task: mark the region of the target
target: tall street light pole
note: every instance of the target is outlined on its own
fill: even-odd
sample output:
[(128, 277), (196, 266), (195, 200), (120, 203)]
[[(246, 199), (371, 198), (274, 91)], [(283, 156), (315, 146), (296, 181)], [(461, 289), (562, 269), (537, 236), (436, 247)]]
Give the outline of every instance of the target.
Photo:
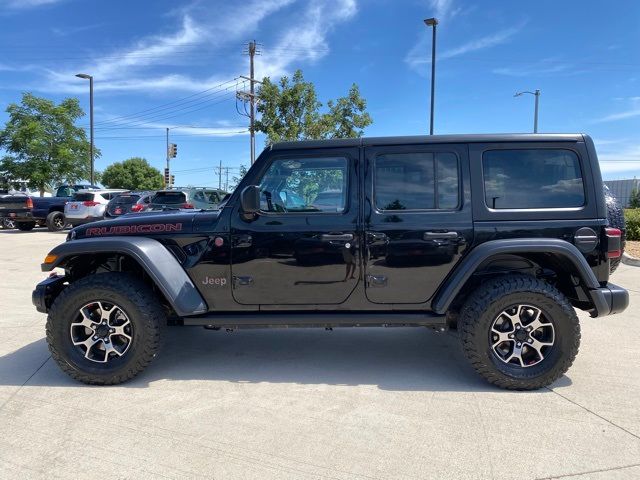
[(514, 96), (515, 98), (524, 94), (529, 94), (534, 95), (535, 99), (534, 118), (534, 128), (533, 133), (538, 133), (538, 123), (539, 101), (540, 91), (541, 90), (537, 89), (533, 92), (529, 91), (524, 91), (516, 93)]
[(431, 70), (431, 94), (430, 117), (430, 135), (434, 135), (434, 114), (435, 92), (435, 79), (436, 57), (436, 27), (439, 21), (435, 18), (429, 18), (424, 20), (425, 25), (432, 27), (432, 47)]
[(75, 75), (77, 77), (89, 80), (90, 96), (90, 184), (95, 186), (94, 169), (94, 125), (93, 102), (93, 76), (86, 74), (80, 73)]

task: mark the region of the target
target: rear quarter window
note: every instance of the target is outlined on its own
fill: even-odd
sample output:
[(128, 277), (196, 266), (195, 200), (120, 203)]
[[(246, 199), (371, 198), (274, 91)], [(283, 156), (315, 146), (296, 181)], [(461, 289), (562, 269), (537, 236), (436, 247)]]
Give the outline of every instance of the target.
[(585, 203), (584, 184), (578, 155), (574, 151), (565, 149), (515, 149), (511, 150), (488, 150), (482, 154), (482, 165), (486, 207), (497, 210), (510, 209), (541, 209), (582, 207)]

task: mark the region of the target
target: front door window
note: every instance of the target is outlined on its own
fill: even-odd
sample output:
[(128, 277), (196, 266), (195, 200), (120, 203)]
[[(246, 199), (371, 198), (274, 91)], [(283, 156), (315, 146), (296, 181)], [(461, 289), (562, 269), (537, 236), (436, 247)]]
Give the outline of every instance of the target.
[(343, 213), (346, 207), (347, 158), (341, 157), (323, 157), (316, 158), (277, 159), (271, 165), (260, 182), (261, 202), (261, 211), (268, 213)]

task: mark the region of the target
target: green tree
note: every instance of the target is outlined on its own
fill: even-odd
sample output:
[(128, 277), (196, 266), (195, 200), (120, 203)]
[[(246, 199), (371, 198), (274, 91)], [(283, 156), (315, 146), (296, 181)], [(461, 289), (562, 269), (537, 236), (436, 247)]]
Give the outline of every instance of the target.
[(84, 115), (76, 98), (68, 98), (57, 104), (47, 99), (37, 97), (29, 93), (24, 93), (20, 104), (11, 103), (5, 111), (10, 115), (4, 129), (0, 131), (0, 147), (8, 153), (0, 162), (0, 175), (8, 181), (24, 180), (30, 188), (38, 189), (42, 197), (47, 186), (68, 182), (74, 182), (88, 178), (90, 170), (89, 157), (90, 146), (83, 129), (75, 126), (75, 121)]
[(232, 181), (229, 185), (229, 192), (233, 192), (235, 189), (239, 184), (246, 174), (248, 170), (248, 168), (244, 165), (240, 165), (239, 170), (239, 174), (232, 177)]
[(631, 192), (629, 202), (629, 207), (632, 208), (640, 208), (640, 191), (636, 188), (634, 188)]
[(163, 187), (163, 178), (161, 172), (157, 169), (151, 166), (146, 159), (138, 157), (134, 157), (123, 161), (114, 163), (108, 166), (101, 174), (102, 183), (109, 188), (121, 188), (131, 190), (155, 190)]
[(364, 128), (372, 123), (371, 117), (366, 111), (366, 101), (361, 96), (357, 84), (352, 85), (347, 96), (327, 101), (328, 111), (321, 113), (322, 104), (317, 97), (313, 83), (305, 81), (301, 71), (297, 70), (291, 79), (285, 76), (275, 83), (266, 76), (258, 91), (258, 111), (261, 116), (256, 122), (256, 130), (267, 135), (266, 144), (282, 141), (335, 138), (353, 138), (362, 136)]

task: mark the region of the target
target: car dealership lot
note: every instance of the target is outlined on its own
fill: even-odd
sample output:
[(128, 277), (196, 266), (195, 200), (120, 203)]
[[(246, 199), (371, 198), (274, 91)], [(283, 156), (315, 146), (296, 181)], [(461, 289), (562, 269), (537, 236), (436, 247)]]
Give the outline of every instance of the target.
[(309, 330), (301, 329), (243, 330), (231, 334), (195, 328), (171, 329), (160, 359), (133, 381), (117, 387), (91, 387), (77, 383), (61, 372), (50, 358), (44, 339), (44, 315), (36, 312), (30, 301), (31, 289), (44, 275), (38, 266), (49, 249), (63, 240), (67, 232), (21, 231), (0, 231), (0, 420), (0, 478), (76, 477), (90, 478), (107, 473), (114, 478), (250, 478), (299, 479), (476, 478), (529, 479), (555, 477), (607, 479), (640, 477), (640, 312), (640, 268), (621, 265), (612, 280), (630, 290), (631, 306), (622, 314), (595, 320), (582, 313), (582, 346), (573, 368), (549, 389), (532, 392), (508, 392), (489, 386), (468, 366), (454, 334), (437, 334), (422, 328)]

